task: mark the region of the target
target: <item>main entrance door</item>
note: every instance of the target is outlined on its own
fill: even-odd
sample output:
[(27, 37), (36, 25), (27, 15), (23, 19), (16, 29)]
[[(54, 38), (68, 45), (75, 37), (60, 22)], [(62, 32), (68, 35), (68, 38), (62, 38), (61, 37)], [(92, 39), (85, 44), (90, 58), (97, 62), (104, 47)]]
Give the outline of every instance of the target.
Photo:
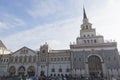
[(99, 77), (102, 77), (102, 73), (103, 75), (102, 70), (102, 65), (101, 60), (98, 56), (94, 55), (93, 55), (89, 57), (88, 60), (89, 73), (90, 77), (95, 77), (93, 78), (97, 77), (95, 78)]

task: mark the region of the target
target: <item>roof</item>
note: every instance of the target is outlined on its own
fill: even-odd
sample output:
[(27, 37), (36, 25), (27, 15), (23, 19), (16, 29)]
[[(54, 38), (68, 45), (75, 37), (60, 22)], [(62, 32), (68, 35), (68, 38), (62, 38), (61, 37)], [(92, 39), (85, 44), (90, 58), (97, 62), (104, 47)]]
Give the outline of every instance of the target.
[(0, 39), (0, 47), (7, 49), (6, 47)]

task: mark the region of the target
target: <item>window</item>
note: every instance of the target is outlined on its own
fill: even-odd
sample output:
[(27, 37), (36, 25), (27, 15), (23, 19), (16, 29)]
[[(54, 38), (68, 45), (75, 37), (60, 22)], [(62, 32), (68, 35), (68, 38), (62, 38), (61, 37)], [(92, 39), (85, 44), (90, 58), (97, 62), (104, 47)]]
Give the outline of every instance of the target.
[(91, 35), (86, 35), (89, 37)]
[(86, 37), (85, 34), (84, 37)]
[(51, 72), (55, 72), (55, 69), (53, 68), (52, 67)]
[(70, 61), (70, 57), (68, 57), (69, 62)]
[(64, 58), (66, 62), (67, 58), (67, 57)]
[(31, 62), (31, 58), (32, 59), (30, 55), (28, 61), (29, 62)]
[(68, 68), (67, 67), (66, 72), (69, 72), (71, 70)]
[(63, 61), (63, 57), (62, 56), (61, 61)]
[(26, 63), (27, 59), (26, 61), (26, 56), (24, 56), (24, 63)]
[(51, 58), (51, 61), (53, 61), (53, 58)]
[(8, 59), (6, 59), (6, 62), (8, 62)]
[(86, 40), (84, 40), (84, 43), (86, 43)]
[(4, 63), (5, 61), (7, 59), (4, 59)]
[(54, 61), (56, 61), (56, 58), (54, 58)]
[(28, 52), (29, 51), (25, 48), (24, 47), (21, 51), (21, 54), (27, 54)]
[(36, 56), (33, 57), (33, 62), (36, 62)]
[(114, 60), (116, 60), (116, 57), (114, 55)]
[(74, 61), (76, 61), (76, 58), (74, 58)]
[(22, 63), (22, 56), (19, 57), (19, 62)]
[(86, 25), (86, 29), (88, 29), (88, 25)]
[(89, 40), (86, 41), (89, 43)]
[(81, 58), (79, 58), (79, 61), (81, 61)]
[(93, 40), (91, 40), (91, 43), (93, 43)]
[(10, 62), (13, 62), (14, 57), (11, 57)]
[(95, 43), (98, 41), (94, 40), (94, 44)]
[(15, 60), (15, 62), (18, 62), (18, 57), (16, 55)]
[(57, 61), (61, 60), (59, 59), (61, 58), (57, 58)]
[(62, 72), (62, 70), (63, 69), (59, 68), (59, 72)]

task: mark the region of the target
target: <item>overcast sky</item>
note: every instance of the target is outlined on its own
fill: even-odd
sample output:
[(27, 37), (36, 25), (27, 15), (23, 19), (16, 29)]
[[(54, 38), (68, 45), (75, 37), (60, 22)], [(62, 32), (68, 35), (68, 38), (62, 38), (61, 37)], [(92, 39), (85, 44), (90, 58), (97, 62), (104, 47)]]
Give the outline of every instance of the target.
[(82, 23), (83, 11), (82, 9), (84, 4), (89, 21), (93, 24), (93, 28), (96, 28), (98, 36), (100, 34), (104, 36), (105, 40), (105, 41), (109, 41), (113, 40), (117, 41), (119, 50), (120, 50), (120, 4), (120, 0), (10, 0), (0, 0), (0, 38), (7, 47), (9, 49), (13, 51), (17, 50), (24, 46), (26, 46), (34, 50), (38, 49), (38, 48), (46, 42), (47, 42), (52, 49), (68, 49), (69, 47), (70, 42), (75, 42), (77, 37), (79, 36), (80, 26)]

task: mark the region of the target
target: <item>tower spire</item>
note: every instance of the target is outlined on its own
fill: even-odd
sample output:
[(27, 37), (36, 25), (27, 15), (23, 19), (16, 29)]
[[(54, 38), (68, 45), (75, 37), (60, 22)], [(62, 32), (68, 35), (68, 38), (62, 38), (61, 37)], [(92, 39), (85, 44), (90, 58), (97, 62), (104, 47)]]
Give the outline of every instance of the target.
[(87, 15), (86, 14), (84, 6), (83, 8), (83, 19), (87, 19)]
[(88, 19), (86, 13), (84, 6), (83, 7), (83, 23), (88, 23)]

